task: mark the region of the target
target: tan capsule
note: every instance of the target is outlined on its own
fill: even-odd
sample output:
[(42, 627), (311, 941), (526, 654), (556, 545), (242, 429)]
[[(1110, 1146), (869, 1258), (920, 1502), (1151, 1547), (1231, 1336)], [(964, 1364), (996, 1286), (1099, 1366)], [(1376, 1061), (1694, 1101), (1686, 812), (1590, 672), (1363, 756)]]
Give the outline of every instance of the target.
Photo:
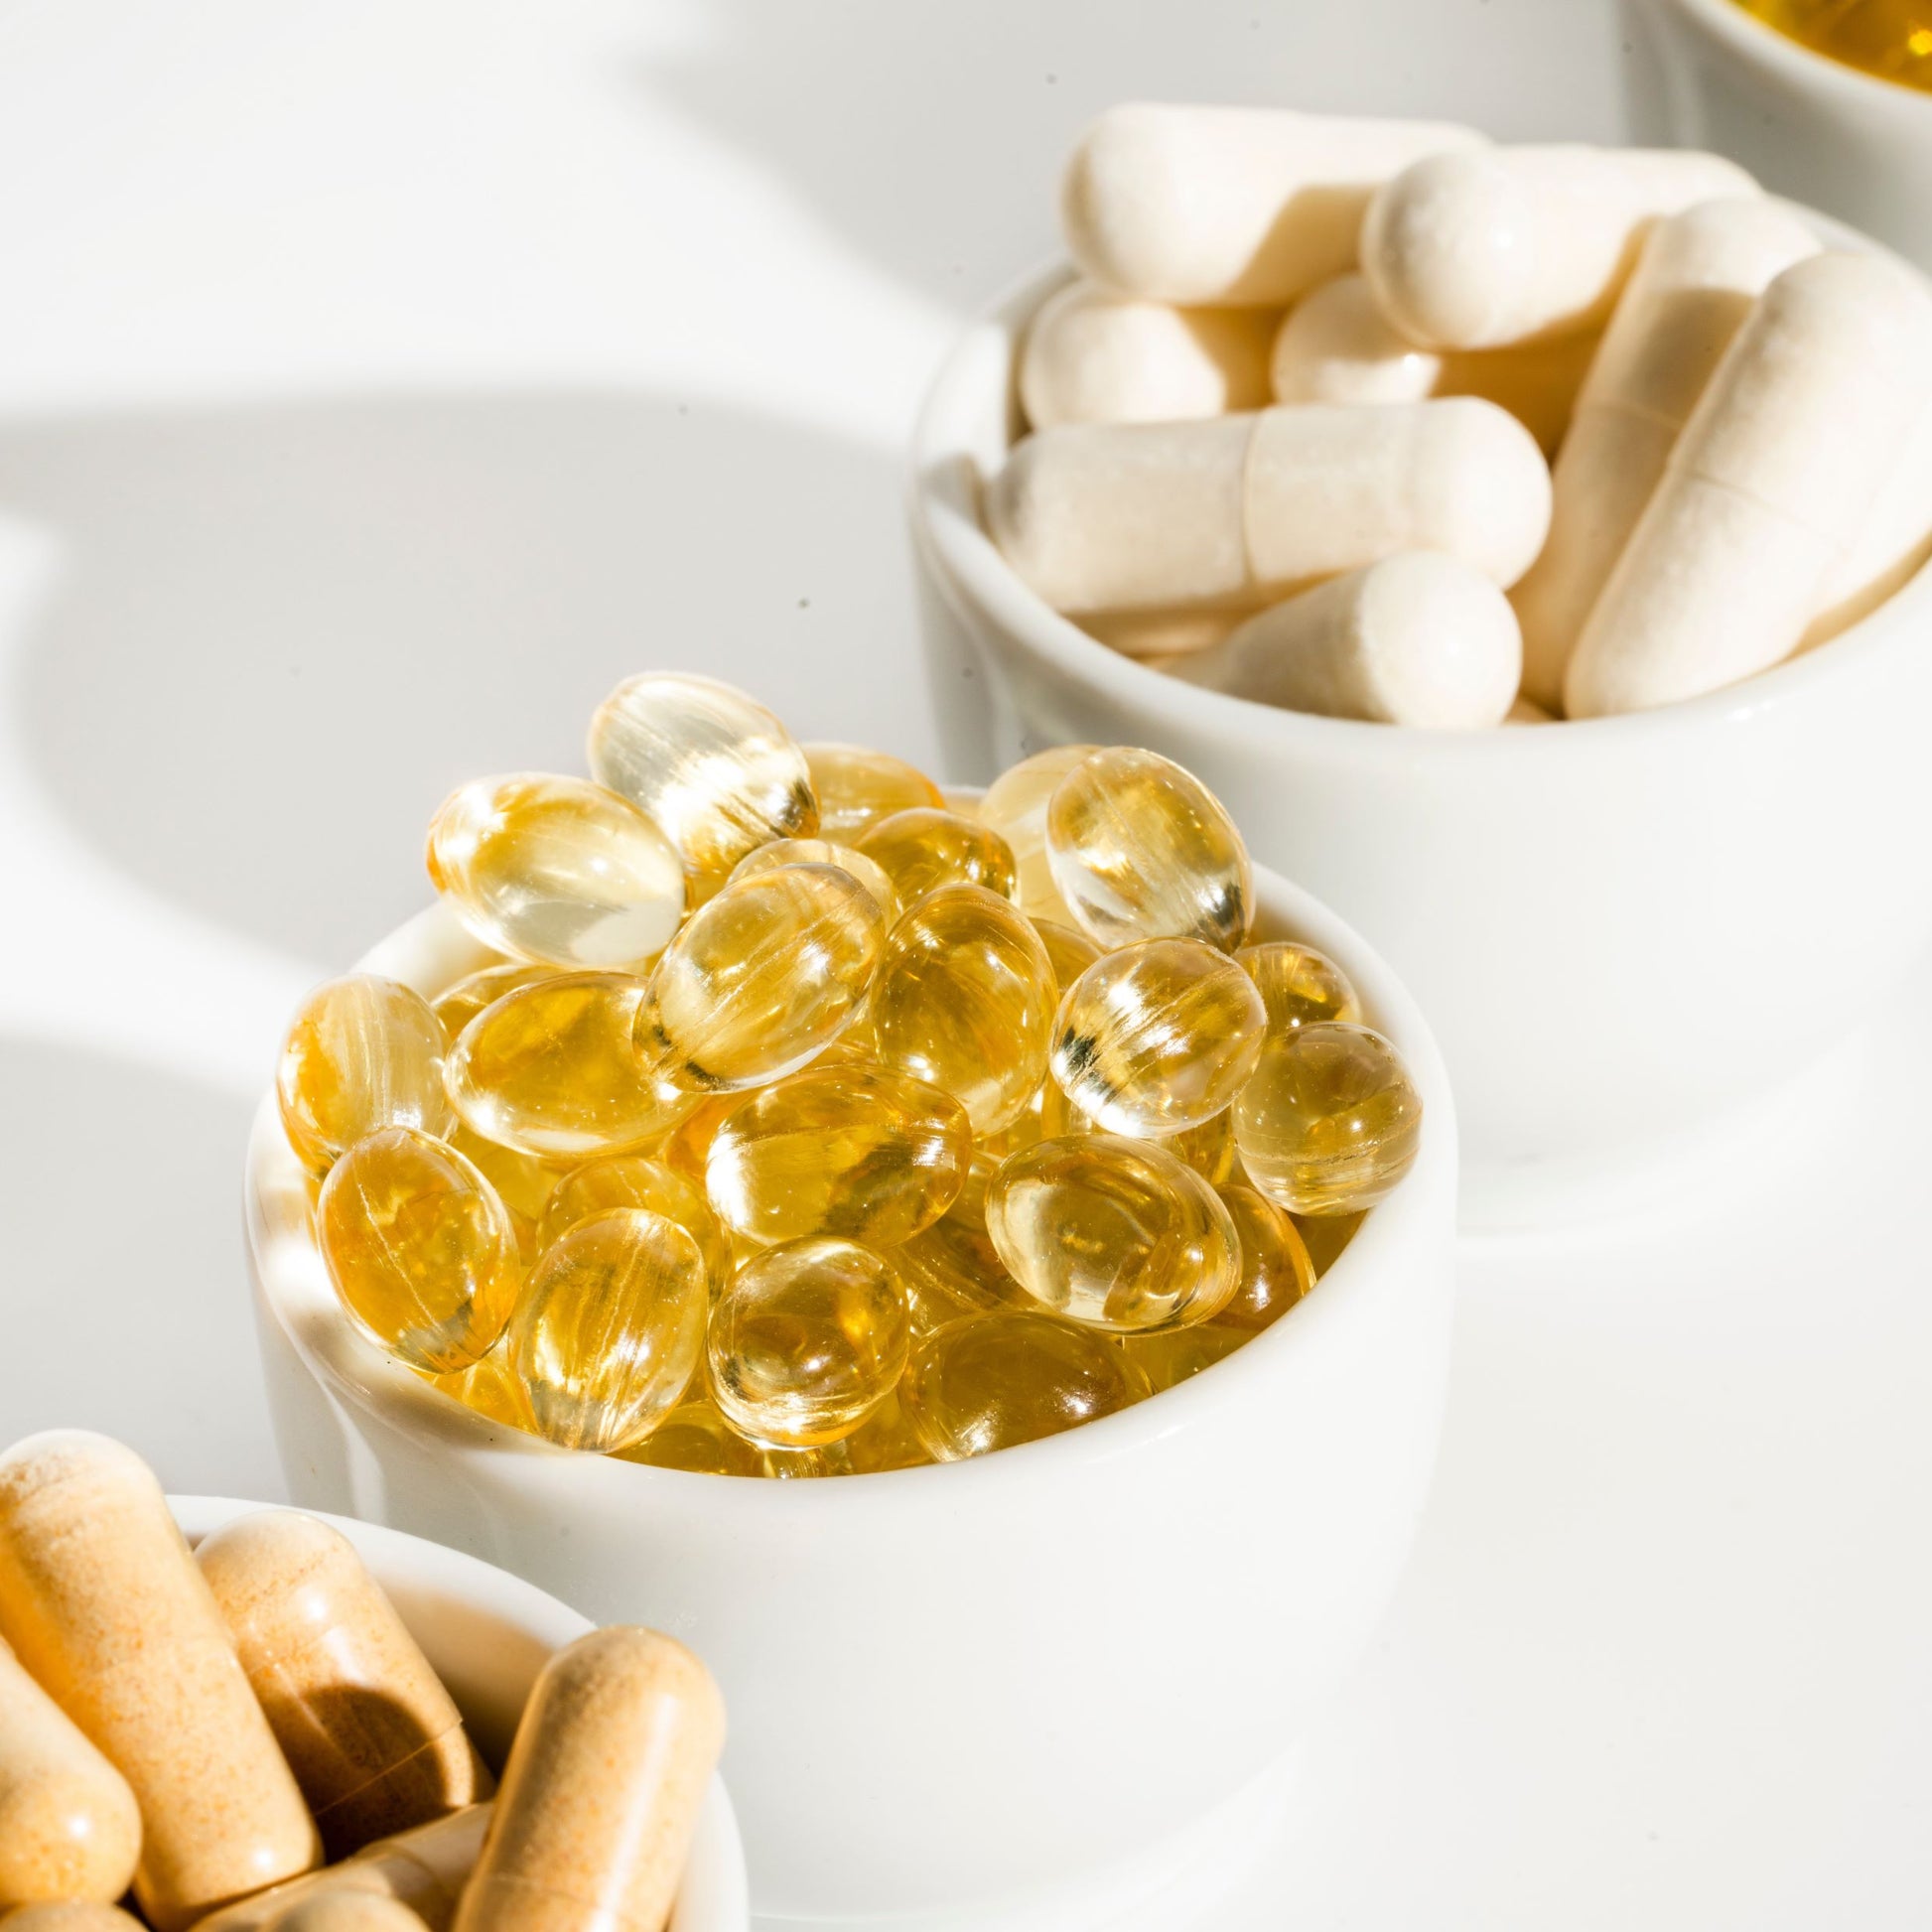
[(802, 747), (819, 804), (819, 834), (825, 840), (849, 843), (878, 820), (899, 810), (917, 807), (943, 808), (944, 800), (938, 786), (915, 766), (889, 754), (848, 744), (812, 742)]
[(296, 1902), (269, 1923), (267, 1932), (422, 1932), (424, 1920), (396, 1898), (377, 1893), (334, 1888)]
[(710, 1777), (724, 1742), (725, 1713), (717, 1688), (701, 1661), (669, 1636), (620, 1625), (586, 1635), (552, 1658), (537, 1679), (505, 1767), (495, 1822), (458, 1911), (455, 1932), (657, 1932), (672, 1908)]
[(980, 803), (979, 820), (1005, 838), (1017, 861), (1017, 900), (1031, 917), (1053, 920), (1070, 927), (1075, 923), (1054, 882), (1045, 849), (1046, 804), (1062, 778), (1101, 747), (1079, 744), (1053, 748), (1037, 754), (1009, 768), (990, 785)]
[(144, 1914), (160, 1932), (177, 1932), (226, 1901), (310, 1869), (321, 1850), (308, 1810), (231, 1646), (230, 1638), (151, 1471), (129, 1449), (85, 1431), (59, 1431), (28, 1438), (0, 1456), (0, 1632), (33, 1676), (126, 1779), (140, 1808), (144, 1842), (132, 1885)]
[(875, 823), (858, 839), (858, 849), (879, 864), (892, 880), (899, 906), (908, 908), (927, 894), (950, 885), (976, 885), (1012, 899), (1017, 889), (1017, 867), (1013, 852), (1004, 839), (980, 819), (966, 819), (943, 809), (919, 807), (897, 812)]
[(487, 1795), (494, 1785), (469, 1739), (460, 1713), (407, 1628), (347, 1539), (326, 1523), (296, 1511), (251, 1513), (224, 1526), (201, 1544), (196, 1559), (235, 1641), (242, 1666), (314, 1816), (329, 1859), (341, 1860), (371, 1842), (460, 1809)]
[(713, 1295), (729, 1283), (734, 1266), (730, 1238), (704, 1194), (702, 1185), (660, 1160), (636, 1156), (617, 1156), (584, 1165), (558, 1181), (545, 1208), (537, 1239), (539, 1250), (547, 1250), (577, 1223), (615, 1208), (631, 1207), (649, 1210), (685, 1228), (699, 1244)]
[(830, 865), (848, 873), (873, 896), (889, 923), (897, 915), (898, 900), (890, 878), (877, 863), (850, 846), (821, 838), (777, 840), (757, 849), (738, 864), (731, 876), (731, 882), (791, 865)]
[(140, 1932), (140, 1922), (113, 1905), (90, 1901), (65, 1900), (33, 1903), (10, 1909), (0, 1908), (0, 1924), (9, 1932)]

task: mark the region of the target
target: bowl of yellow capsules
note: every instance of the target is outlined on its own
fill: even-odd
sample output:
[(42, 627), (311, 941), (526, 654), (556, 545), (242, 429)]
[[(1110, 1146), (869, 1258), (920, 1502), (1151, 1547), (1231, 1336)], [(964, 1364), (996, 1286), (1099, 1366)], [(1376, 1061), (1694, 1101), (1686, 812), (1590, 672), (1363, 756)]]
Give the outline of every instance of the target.
[(705, 1655), (736, 1717), (726, 1771), (746, 1832), (757, 1912), (820, 1923), (1095, 1925), (1158, 1886), (1227, 1878), (1291, 1791), (1299, 1736), (1370, 1639), (1413, 1538), (1435, 1455), (1448, 1372), (1455, 1152), (1449, 1091), (1425, 1024), (1381, 961), (1306, 893), (1252, 865), (1233, 819), (1190, 772), (1136, 748), (1065, 747), (966, 795), (878, 751), (796, 743), (768, 710), (714, 680), (664, 672), (620, 685), (591, 723), (588, 778), (523, 773), (463, 786), (435, 816), (427, 855), (439, 901), (302, 1007), (252, 1140), (246, 1192), (262, 1350), (285, 1468), (297, 1499), (475, 1549), (602, 1617), (670, 1629)]
[[(1911, 849), (1932, 802), (1919, 732), (1932, 687), (1932, 292), (1916, 272), (1827, 218), (1766, 197), (1734, 162), (1694, 151), (1493, 146), (1474, 130), (1249, 108), (1126, 105), (1101, 116), (1069, 158), (1061, 200), (1067, 255), (974, 324), (941, 368), (916, 433), (910, 514), (934, 664), (981, 664), (1002, 757), (1061, 741), (1142, 743), (1194, 770), (1227, 802), (1260, 856), (1333, 905), (1385, 953), (1437, 1030), (1458, 1098), (1465, 1226), (1501, 1229), (1610, 1215), (1669, 1190), (1707, 1190), (1805, 1111), (1801, 1081), (1901, 981), (1932, 938), (1932, 884)], [(1797, 907), (1857, 1000), (1795, 997), (1790, 932)]]
[(719, 1690), (701, 1660), (674, 1638), (636, 1627), (601, 1629), (531, 1586), (467, 1556), (388, 1529), (208, 1497), (170, 1498), (133, 1450), (91, 1432), (62, 1429), (27, 1438), (0, 1453), (0, 1920), (14, 1932), (451, 1932), (629, 1925), (647, 1932), (748, 1932), (747, 1884), (733, 1809), (715, 1769), (726, 1724)]

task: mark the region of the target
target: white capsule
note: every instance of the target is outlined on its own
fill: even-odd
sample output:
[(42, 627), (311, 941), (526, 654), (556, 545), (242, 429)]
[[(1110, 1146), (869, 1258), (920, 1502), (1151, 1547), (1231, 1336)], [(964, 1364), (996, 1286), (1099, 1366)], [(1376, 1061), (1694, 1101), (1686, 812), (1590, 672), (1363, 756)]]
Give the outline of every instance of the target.
[(1565, 668), (1589, 612), (1664, 470), (1673, 443), (1758, 295), (1781, 270), (1819, 250), (1806, 226), (1762, 197), (1703, 203), (1653, 225), (1606, 329), (1555, 467), (1551, 532), (1543, 551), (1511, 596), (1524, 633), (1524, 688), (1544, 707), (1560, 705)]
[(1820, 606), (1799, 646), (1808, 650), (1851, 627), (1891, 596), (1923, 566), (1932, 552), (1932, 408), (1928, 410), (1911, 433), (1840, 565), (1830, 572), (1820, 597)]
[(1179, 661), (1172, 673), (1192, 683), (1291, 710), (1433, 729), (1472, 729), (1501, 723), (1517, 691), (1521, 641), (1508, 600), (1485, 575), (1451, 558), (1421, 551), (1402, 553), (1309, 590), (1248, 621), (1221, 645)]
[(1549, 471), (1530, 433), (1504, 411), (1474, 398), (1454, 398), (1398, 406), (1276, 408), (1201, 422), (1164, 425), (1079, 425), (1041, 432), (1020, 443), (987, 491), (988, 527), (1013, 568), (1046, 602), (1067, 614), (1139, 612), (1201, 604), (1258, 604), (1405, 549), (1434, 549), (1463, 559), (1505, 586), (1527, 569), (1548, 529)]
[(1088, 632), (1117, 652), (1147, 662), (1190, 656), (1220, 643), (1253, 613), (1251, 607), (1244, 605), (1233, 608), (1199, 608), (1125, 614), (1098, 614), (1082, 619), (1082, 625)]
[(1362, 212), (1375, 186), (1424, 155), (1480, 145), (1484, 137), (1465, 127), (1438, 123), (1323, 117), (1264, 108), (1125, 103), (1108, 110), (1085, 132), (1070, 158), (1061, 190), (1061, 223), (1071, 257), (1089, 277), (1120, 292), (1182, 305), (1282, 306), (1310, 287), (1354, 265)]
[(1565, 707), (1573, 719), (1638, 710), (1699, 695), (1765, 669), (1793, 650), (1932, 394), (1932, 292), (1913, 272), (1876, 255), (1826, 252), (1790, 266), (1772, 282), (1730, 345), (1673, 448), (1665, 471), (1586, 623), (1565, 677)]
[(1440, 155), (1417, 163), (1376, 192), (1361, 234), (1361, 266), (1386, 317), (1402, 334), (1430, 347), (1470, 349), (1489, 348), (1589, 326), (1605, 317), (1634, 257), (1644, 222), (1713, 198), (1754, 194), (1756, 185), (1740, 167), (1720, 157), (1701, 153), (1551, 146)]

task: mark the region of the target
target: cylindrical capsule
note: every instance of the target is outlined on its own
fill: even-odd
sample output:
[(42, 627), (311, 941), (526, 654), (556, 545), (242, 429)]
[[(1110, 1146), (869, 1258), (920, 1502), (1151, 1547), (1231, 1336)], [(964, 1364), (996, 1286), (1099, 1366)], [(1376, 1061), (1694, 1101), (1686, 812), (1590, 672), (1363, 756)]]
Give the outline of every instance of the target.
[(1807, 628), (1799, 648), (1808, 650), (1849, 628), (1888, 599), (1921, 569), (1932, 550), (1932, 410), (1931, 406), (1906, 440), (1860, 529), (1838, 564), (1829, 571), (1820, 595), (1820, 606)]
[(858, 849), (882, 868), (892, 881), (898, 905), (907, 909), (928, 894), (950, 885), (973, 885), (1011, 898), (1017, 890), (1017, 860), (1003, 838), (982, 819), (967, 819), (944, 809), (913, 807), (876, 821), (859, 839)]
[(268, 1923), (267, 1932), (423, 1932), (424, 1920), (398, 1899), (384, 1894), (337, 1887), (297, 1901)]
[(1165, 668), (1171, 659), (1193, 654), (1223, 641), (1252, 612), (1245, 603), (1237, 607), (1203, 606), (1114, 614), (1092, 613), (1082, 615), (1079, 621), (1084, 631), (1120, 654)]
[(1362, 214), (1373, 187), (1425, 155), (1481, 145), (1484, 137), (1462, 126), (1429, 122), (1317, 116), (1267, 108), (1124, 103), (1111, 108), (1086, 130), (1069, 161), (1060, 193), (1061, 223), (1069, 250), (1084, 272), (1111, 289), (1173, 303), (1279, 306), (1354, 264)]
[(1036, 921), (1043, 917), (1071, 927), (1072, 919), (1054, 884), (1045, 850), (1045, 812), (1050, 796), (1062, 777), (1100, 748), (1089, 744), (1055, 747), (1024, 759), (997, 777), (980, 800), (978, 819), (1005, 839), (1015, 858), (1017, 873), (1016, 898), (1024, 910)]
[(1344, 971), (1322, 951), (1298, 941), (1276, 940), (1242, 946), (1233, 956), (1254, 981), (1263, 998), (1270, 1033), (1278, 1035), (1308, 1024), (1328, 1021), (1360, 1022), (1362, 1014), (1358, 995)]
[(653, 1631), (616, 1625), (582, 1637), (548, 1661), (531, 1693), (504, 1773), (494, 1823), (456, 1916), (456, 1932), (657, 1932), (673, 1905), (710, 1777), (724, 1743), (725, 1714), (717, 1688), (703, 1664), (680, 1644)]
[(889, 924), (899, 911), (897, 897), (890, 878), (876, 862), (852, 847), (825, 838), (776, 840), (748, 854), (734, 870), (729, 883), (790, 865), (831, 865), (848, 873), (872, 895)]
[(1316, 1279), (1311, 1256), (1292, 1219), (1273, 1201), (1249, 1186), (1225, 1185), (1217, 1189), (1234, 1222), (1241, 1245), (1241, 1276), (1236, 1291), (1214, 1319), (1213, 1326), (1251, 1334), (1267, 1326), (1309, 1293)]
[(104, 1902), (72, 1900), (28, 1903), (12, 1909), (0, 1908), (0, 1925), (8, 1932), (141, 1932), (140, 1922), (115, 1906)]
[(445, 1688), (349, 1541), (330, 1525), (297, 1511), (269, 1510), (235, 1519), (202, 1542), (196, 1558), (235, 1644), (244, 1671), (313, 1814), (329, 1860), (342, 1860), (371, 1842), (466, 1807), (494, 1788)]
[(321, 1855), (315, 1827), (153, 1473), (130, 1449), (84, 1431), (59, 1431), (28, 1438), (0, 1455), (0, 1633), (30, 1673), (127, 1781), (140, 1809), (143, 1842), (132, 1885), (144, 1914), (160, 1932), (177, 1932), (229, 1899), (308, 1870)]
[(617, 1207), (637, 1207), (659, 1214), (685, 1228), (698, 1243), (714, 1295), (728, 1283), (734, 1270), (730, 1238), (698, 1183), (660, 1160), (637, 1156), (618, 1156), (587, 1164), (559, 1179), (548, 1200), (538, 1232), (539, 1251), (547, 1250), (577, 1223)]
[(803, 748), (819, 807), (819, 838), (848, 845), (880, 819), (909, 808), (943, 808), (945, 801), (937, 785), (915, 766), (889, 754), (847, 743), (807, 743)]

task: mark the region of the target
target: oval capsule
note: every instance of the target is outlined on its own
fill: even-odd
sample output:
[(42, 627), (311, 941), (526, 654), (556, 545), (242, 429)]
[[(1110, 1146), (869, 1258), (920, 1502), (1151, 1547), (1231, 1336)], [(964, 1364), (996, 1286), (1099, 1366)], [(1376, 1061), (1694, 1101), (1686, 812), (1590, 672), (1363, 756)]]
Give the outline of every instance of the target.
[(1217, 1189), (1233, 1220), (1241, 1245), (1241, 1277), (1235, 1292), (1211, 1325), (1252, 1334), (1269, 1325), (1310, 1292), (1315, 1281), (1314, 1265), (1296, 1225), (1280, 1207), (1250, 1186), (1228, 1185)]
[(757, 849), (738, 864), (730, 878), (735, 881), (790, 865), (812, 864), (834, 866), (851, 875), (873, 896), (889, 924), (898, 913), (898, 900), (890, 879), (877, 863), (852, 847), (823, 838), (777, 840)]
[(452, 1046), (470, 1022), (490, 1005), (507, 993), (557, 975), (558, 968), (529, 962), (509, 961), (478, 970), (455, 982), (432, 1001), (432, 1008), (441, 1023), (447, 1044)]
[(1018, 875), (1014, 854), (1003, 838), (980, 820), (966, 818), (942, 808), (919, 807), (899, 811), (876, 822), (857, 839), (857, 849), (875, 861), (891, 878), (899, 905), (908, 908), (927, 894), (950, 885), (977, 885), (1010, 899), (1016, 892)]
[(734, 1268), (730, 1237), (713, 1210), (700, 1185), (660, 1160), (637, 1156), (617, 1156), (586, 1164), (560, 1179), (551, 1193), (537, 1234), (539, 1250), (547, 1250), (577, 1223), (614, 1208), (636, 1207), (657, 1213), (685, 1228), (698, 1243), (714, 1295), (729, 1282)]
[(971, 1206), (964, 1197), (934, 1223), (893, 1251), (892, 1260), (906, 1302), (912, 1333), (920, 1336), (962, 1315), (1003, 1307), (1026, 1306), (1027, 1298), (1013, 1281), (986, 1230), (983, 1186)]
[(826, 840), (849, 842), (879, 820), (900, 810), (922, 807), (943, 808), (945, 802), (938, 786), (914, 765), (886, 753), (846, 743), (809, 743), (802, 747), (819, 806), (819, 833)]
[(979, 804), (978, 819), (1006, 839), (1017, 861), (1017, 900), (1032, 917), (1051, 919), (1071, 927), (1073, 920), (1053, 880), (1045, 845), (1045, 820), (1047, 803), (1061, 779), (1101, 748), (1091, 745), (1079, 744), (1052, 748), (1029, 758), (1002, 773), (987, 789)]
[(1304, 1025), (1334, 1021), (1355, 1023), (1361, 1021), (1360, 1001), (1352, 984), (1340, 967), (1316, 948), (1295, 941), (1268, 941), (1243, 946), (1235, 955), (1236, 962), (1247, 972), (1261, 994), (1271, 1035), (1283, 1033)]

